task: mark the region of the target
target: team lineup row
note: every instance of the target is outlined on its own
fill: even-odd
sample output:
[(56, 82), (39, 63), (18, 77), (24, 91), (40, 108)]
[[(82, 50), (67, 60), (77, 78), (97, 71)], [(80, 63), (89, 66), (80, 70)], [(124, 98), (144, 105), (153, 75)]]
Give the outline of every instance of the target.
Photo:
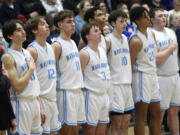
[[(149, 105), (151, 114), (150, 131), (152, 135), (161, 135), (161, 122), (163, 118), (165, 110), (168, 110), (169, 126), (170, 130), (173, 135), (179, 135), (178, 108), (180, 104), (180, 81), (178, 73), (179, 69), (177, 55), (177, 42), (176, 37), (173, 31), (165, 27), (166, 23), (166, 17), (162, 9), (155, 9), (151, 14), (151, 21), (148, 11), (142, 7), (136, 7), (131, 10), (130, 17), (131, 21), (137, 25), (137, 28), (129, 40), (122, 34), (126, 27), (127, 23), (127, 14), (120, 10), (112, 11), (108, 18), (109, 22), (113, 28), (113, 32), (105, 37), (101, 35), (102, 24), (98, 24), (97, 20), (104, 16), (98, 8), (94, 7), (87, 11), (89, 14), (88, 23), (84, 25), (80, 35), (82, 39), (77, 49), (75, 42), (70, 39), (75, 30), (73, 11), (65, 10), (61, 11), (54, 16), (54, 25), (60, 30), (60, 34), (50, 46), (45, 40), (50, 35), (49, 27), (43, 17), (35, 17), (28, 20), (25, 26), (25, 30), (22, 23), (16, 20), (8, 21), (3, 27), (3, 37), (11, 44), (2, 58), (3, 66), (3, 73), (8, 76), (11, 84), (10, 93), (11, 102), (16, 116), (17, 128), (16, 130), (18, 134), (55, 134), (58, 130), (60, 135), (78, 135), (79, 125), (83, 123), (83, 135), (119, 135), (119, 133), (123, 135), (128, 135), (128, 127), (130, 119), (130, 113), (135, 107), (135, 135), (145, 135), (144, 122), (146, 118), (146, 113)], [(26, 30), (35, 39), (26, 50), (22, 48), (22, 44), (26, 39)], [(109, 126), (107, 131), (107, 124), (111, 121)]]

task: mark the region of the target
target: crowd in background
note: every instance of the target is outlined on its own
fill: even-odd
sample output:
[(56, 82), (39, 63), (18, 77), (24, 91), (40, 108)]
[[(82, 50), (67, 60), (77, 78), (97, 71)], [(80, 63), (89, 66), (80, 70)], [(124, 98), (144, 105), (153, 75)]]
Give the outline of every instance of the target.
[[(58, 0), (25, 0), (27, 1), (21, 0), (1, 0), (0, 15), (0, 29), (2, 29), (3, 24), (7, 21), (8, 21), (12, 19), (18, 19), (22, 21), (24, 24), (30, 18), (38, 15), (43, 16), (45, 16), (46, 20), (48, 23), (50, 27), (51, 33), (47, 40), (50, 44), (52, 38), (58, 35), (58, 30), (54, 27), (53, 22), (53, 16), (58, 12), (64, 9), (69, 9), (73, 11), (75, 15), (75, 24), (76, 32), (72, 35), (72, 39), (76, 41), (77, 46), (79, 44), (80, 36), (80, 32), (82, 28), (82, 26), (86, 23), (84, 20), (84, 16), (86, 11), (90, 8), (94, 6), (98, 6), (102, 11), (105, 15), (107, 19), (109, 14), (112, 10), (118, 9), (122, 9), (127, 15), (129, 18), (129, 11), (134, 7), (141, 5), (146, 8), (147, 8), (149, 12), (151, 9), (159, 7), (164, 9), (164, 10), (167, 15), (167, 26), (171, 28), (176, 32), (178, 39), (178, 44), (180, 41), (179, 37), (180, 31), (179, 29), (180, 25), (180, 5), (178, 0), (172, 1), (174, 0), (81, 0), (62, 0), (64, 1)], [(128, 18), (128, 24), (126, 29), (127, 30), (123, 33), (129, 38), (134, 29), (133, 25)], [(107, 25), (104, 27), (103, 34), (106, 34), (105, 35), (112, 30), (110, 26), (107, 21)], [(28, 37), (26, 42), (24, 44), (25, 49), (26, 47), (31, 41), (31, 37)], [(0, 36), (3, 43), (3, 45), (6, 49), (8, 46), (6, 42), (5, 42), (1, 34)]]

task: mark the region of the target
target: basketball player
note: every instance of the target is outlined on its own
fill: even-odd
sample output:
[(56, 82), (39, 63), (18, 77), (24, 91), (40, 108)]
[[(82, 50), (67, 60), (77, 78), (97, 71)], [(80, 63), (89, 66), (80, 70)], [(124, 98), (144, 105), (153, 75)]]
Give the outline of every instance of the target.
[(54, 132), (57, 132), (61, 127), (60, 121), (57, 119), (61, 120), (57, 117), (60, 117), (58, 112), (56, 100), (56, 65), (54, 52), (52, 46), (47, 43), (46, 40), (50, 33), (48, 24), (46, 22), (43, 17), (41, 17), (37, 16), (28, 20), (25, 27), (27, 31), (35, 40), (31, 43), (27, 49), (31, 54), (35, 62), (36, 67), (37, 75), (40, 85), (40, 99), (46, 114), (46, 122), (42, 125), (43, 129), (43, 134), (49, 134), (54, 135)]
[(8, 41), (11, 45), (11, 47), (7, 50), (5, 55), (2, 58), (2, 60), (4, 67), (7, 71), (10, 82), (12, 87), (10, 89), (10, 96), (13, 108), (14, 111), (16, 115), (17, 127), (17, 133), (20, 134), (28, 134), (26, 135), (35, 134), (40, 135), (42, 132), (41, 122), (40, 109), (40, 105), (38, 100), (37, 99), (39, 95), (40, 91), (40, 88), (38, 80), (36, 74), (34, 61), (29, 52), (22, 48), (22, 44), (26, 39), (26, 34), (24, 30), (23, 25), (22, 23), (16, 20), (14, 20), (7, 22), (3, 27), (3, 35), (7, 42)]
[(161, 133), (160, 122), (160, 94), (158, 82), (156, 72), (156, 68), (155, 47), (155, 42), (153, 34), (153, 33), (147, 28), (151, 26), (150, 18), (148, 12), (145, 8), (141, 7), (135, 7), (135, 8), (131, 10), (130, 15), (131, 21), (136, 23), (137, 27), (137, 29), (134, 33), (130, 39), (129, 44), (130, 42), (130, 48), (131, 62), (133, 70), (132, 83), (133, 96), (135, 104), (135, 135), (145, 135), (145, 122), (148, 105), (150, 108), (150, 115), (151, 113), (150, 122), (150, 131), (152, 135), (160, 135)]
[(62, 128), (60, 132), (61, 135), (78, 135), (78, 124), (86, 122), (85, 121), (85, 109), (83, 93), (82, 94), (81, 88), (83, 88), (83, 78), (80, 64), (79, 53), (76, 46), (75, 42), (71, 39), (71, 35), (75, 32), (74, 16), (73, 12), (69, 10), (63, 10), (56, 14), (54, 18), (54, 23), (56, 27), (60, 29), (60, 35), (56, 38), (54, 43), (52, 45), (54, 49), (57, 66), (57, 97), (58, 109), (62, 119), (62, 124), (63, 124)]
[(112, 25), (113, 29), (114, 29), (112, 33), (108, 35), (108, 37), (111, 43), (111, 46), (108, 55), (108, 61), (110, 69), (111, 76), (112, 82), (111, 80), (112, 86), (110, 90), (110, 107), (111, 127), (111, 134), (114, 135), (119, 135), (120, 132), (123, 135), (128, 135), (128, 129), (131, 113), (134, 108), (134, 104), (132, 94), (131, 81), (132, 83), (132, 73), (130, 55), (128, 41), (125, 35), (122, 34), (125, 29), (126, 29), (127, 23), (127, 17), (126, 13), (120, 10), (114, 10), (116, 11), (112, 11), (108, 19), (109, 23)]
[[(106, 19), (105, 14), (103, 14), (103, 13), (98, 7), (94, 7), (86, 11), (84, 18), (85, 21), (89, 23), (96, 23), (99, 27), (102, 32), (103, 30), (104, 25), (105, 27)], [(99, 44), (101, 45), (98, 45), (102, 47), (107, 51), (108, 51), (110, 47), (110, 43), (108, 39), (107, 41), (102, 34), (101, 37), (101, 42)], [(85, 47), (86, 44), (82, 41), (84, 40), (80, 40), (80, 42), (78, 48), (80, 50)]]
[(179, 70), (178, 61), (177, 48), (178, 48), (176, 36), (174, 32), (170, 29), (166, 27), (166, 16), (163, 9), (157, 8), (155, 9), (154, 9), (151, 15), (151, 19), (153, 24), (153, 31), (155, 34), (155, 38), (157, 42), (157, 51), (156, 55), (157, 67), (157, 72), (160, 89), (160, 90), (162, 97), (160, 104), (162, 112), (161, 113), (161, 120), (162, 122), (165, 110), (168, 110), (168, 117), (167, 115), (168, 124), (170, 131), (172, 135), (178, 135), (179, 133), (179, 125), (178, 114), (180, 103), (180, 80), (178, 72)]
[(109, 73), (109, 69), (106, 52), (102, 47), (99, 47), (99, 43), (101, 42), (101, 32), (98, 26), (99, 25), (89, 23), (84, 25), (81, 32), (81, 35), (84, 42), (84, 43), (88, 45), (80, 51), (81, 68), (82, 68), (84, 80), (85, 94), (85, 102), (86, 114), (87, 124), (84, 125), (83, 130), (83, 135), (105, 135), (106, 131), (107, 123), (109, 123), (109, 118), (108, 114), (109, 110), (109, 98), (107, 92), (109, 88), (110, 82), (109, 83), (110, 78)]

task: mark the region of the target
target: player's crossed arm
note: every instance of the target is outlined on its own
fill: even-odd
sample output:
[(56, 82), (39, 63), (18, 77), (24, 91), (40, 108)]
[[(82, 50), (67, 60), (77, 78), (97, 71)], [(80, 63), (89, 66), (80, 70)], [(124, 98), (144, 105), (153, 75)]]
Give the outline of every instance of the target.
[(3, 65), (5, 70), (7, 70), (8, 75), (12, 88), (17, 92), (21, 92), (25, 87), (28, 83), (34, 71), (35, 67), (34, 60), (32, 58), (29, 60), (27, 60), (28, 68), (28, 70), (25, 75), (20, 78), (18, 76), (17, 69), (16, 71), (15, 63), (11, 55), (7, 54), (4, 54), (2, 58)]

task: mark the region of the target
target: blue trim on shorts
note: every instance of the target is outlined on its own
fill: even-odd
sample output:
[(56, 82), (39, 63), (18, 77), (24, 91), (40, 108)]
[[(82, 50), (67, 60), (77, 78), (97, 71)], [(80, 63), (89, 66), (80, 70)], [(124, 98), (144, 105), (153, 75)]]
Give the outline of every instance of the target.
[(88, 119), (88, 104), (89, 94), (90, 94), (88, 90), (86, 88), (85, 91), (86, 89), (85, 94), (85, 112), (86, 120), (88, 125), (96, 127), (98, 125), (95, 123), (91, 123)]
[(124, 113), (124, 111), (116, 109), (111, 108), (110, 110), (109, 108), (109, 112), (113, 112), (120, 113)]
[[(60, 64), (60, 60), (58, 60), (57, 64), (56, 68), (57, 66), (57, 71), (56, 69), (58, 76), (59, 74), (59, 80), (57, 77), (57, 88), (60, 89), (61, 87), (61, 73)], [(62, 50), (62, 49), (61, 48), (61, 50)]]
[[(139, 72), (139, 85), (140, 97), (134, 101), (135, 104), (139, 102), (143, 102), (149, 104), (155, 102), (159, 102), (162, 100), (160, 99), (152, 99), (149, 101), (145, 100), (143, 97), (143, 86), (142, 88), (143, 84), (143, 78), (142, 80), (143, 76), (142, 78), (143, 74), (142, 72)], [(160, 91), (160, 89), (158, 90)], [(160, 94), (160, 92), (158, 93)]]
[(179, 107), (180, 106), (180, 102), (179, 104), (177, 103), (170, 103), (170, 107), (171, 106)]
[(18, 133), (20, 135), (28, 135), (26, 134), (21, 132), (19, 128), (19, 108), (20, 110), (19, 104), (19, 100), (16, 99), (16, 114), (17, 128), (16, 133)]
[(54, 129), (50, 129), (50, 131), (45, 131), (44, 129), (42, 133), (45, 134), (50, 134), (50, 133), (59, 131), (61, 128), (62, 127), (60, 123), (60, 126)]
[(143, 100), (144, 100), (143, 95), (143, 87), (142, 89), (143, 83), (143, 78), (142, 80), (143, 76), (142, 78), (142, 72), (139, 72), (139, 85), (140, 95), (140, 99)]
[(152, 99), (150, 102), (150, 103), (159, 102), (162, 100), (160, 99)]
[(97, 124), (89, 122), (87, 122), (88, 125), (96, 127), (97, 125)]
[(89, 122), (88, 117), (88, 103), (89, 93), (86, 88), (85, 95), (85, 115), (87, 123)]
[(150, 101), (149, 101), (142, 99), (138, 98), (140, 99), (135, 100), (134, 104), (135, 102), (135, 104), (139, 102), (143, 102), (149, 104), (150, 104)]
[(125, 108), (124, 112), (130, 111), (134, 109), (135, 108), (134, 105), (133, 106), (126, 108)]
[(171, 102), (169, 107), (162, 107), (159, 109), (163, 110), (167, 110), (171, 107), (179, 107), (180, 105), (180, 104), (172, 103)]
[(86, 120), (82, 121), (78, 121), (77, 124), (85, 124), (86, 122)]
[(41, 135), (43, 133), (41, 132), (31, 132), (31, 135)]
[(52, 129), (51, 128), (51, 132), (55, 132), (59, 131), (62, 127), (60, 123), (60, 126), (58, 128)]
[(62, 125), (65, 124), (69, 126), (76, 126), (79, 124), (77, 123), (71, 123), (67, 121), (67, 104), (66, 100), (67, 102), (66, 98), (67, 96), (66, 95), (66, 91), (64, 88), (63, 93), (63, 116), (64, 114), (63, 119), (61, 123)]
[(43, 134), (50, 134), (50, 131), (47, 131), (43, 130)]
[(160, 99), (153, 99), (150, 101), (149, 101), (142, 99), (138, 99), (134, 102), (135, 104), (139, 102), (143, 102), (148, 104), (156, 102), (160, 102), (162, 100)]
[(161, 110), (165, 110), (164, 111), (169, 109), (169, 107), (160, 107)]
[(18, 135), (28, 135), (24, 133), (21, 133), (21, 132), (18, 128), (17, 131)]
[(98, 121), (98, 124), (107, 124), (111, 121), (107, 120), (109, 121)]

